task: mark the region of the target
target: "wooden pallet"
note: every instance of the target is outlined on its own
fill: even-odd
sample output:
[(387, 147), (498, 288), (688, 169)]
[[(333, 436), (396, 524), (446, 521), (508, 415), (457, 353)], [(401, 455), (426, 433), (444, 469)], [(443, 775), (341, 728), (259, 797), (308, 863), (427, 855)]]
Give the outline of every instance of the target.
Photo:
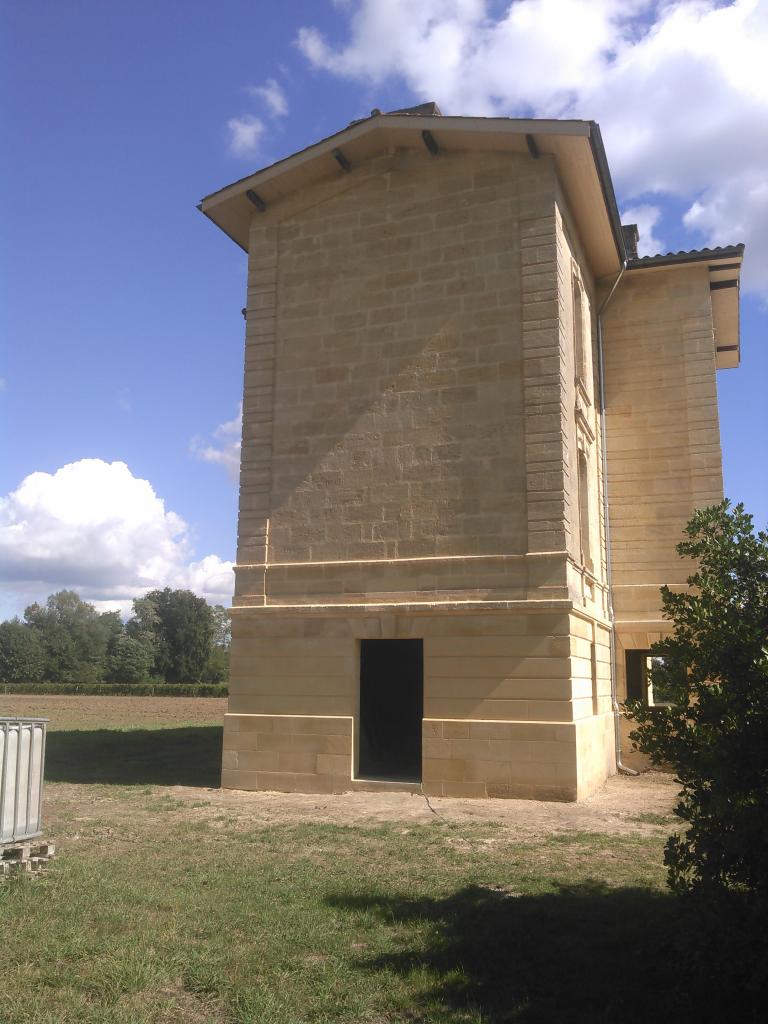
[(0, 878), (15, 875), (33, 875), (39, 873), (42, 868), (55, 857), (55, 844), (48, 842), (20, 843), (0, 847)]

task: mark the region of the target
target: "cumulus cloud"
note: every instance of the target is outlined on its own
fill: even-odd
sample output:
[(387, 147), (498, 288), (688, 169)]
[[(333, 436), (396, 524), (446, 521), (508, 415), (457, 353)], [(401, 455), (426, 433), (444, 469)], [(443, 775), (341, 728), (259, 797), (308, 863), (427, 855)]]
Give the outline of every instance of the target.
[(699, 236), (691, 244), (748, 243), (744, 285), (766, 292), (768, 277), (768, 197), (765, 169), (768, 164), (768, 76), (765, 72), (765, 55), (768, 50), (768, 3), (761, 0), (517, 0), (501, 9), (487, 0), (422, 0), (416, 6), (408, 0), (361, 0), (349, 4), (349, 42), (333, 47), (315, 27), (302, 27), (295, 42), (313, 67), (374, 87), (398, 78), (421, 100), (436, 99), (446, 113), (458, 114), (593, 118), (600, 122), (617, 188), (627, 199), (671, 195), (689, 204), (683, 225)]
[(280, 84), (274, 78), (270, 78), (262, 86), (250, 86), (247, 90), (252, 97), (261, 101), (265, 104), (269, 114), (274, 117), (282, 117), (288, 115), (288, 102), (284, 91)]
[(0, 575), (9, 591), (16, 592), (20, 606), (60, 589), (73, 589), (102, 608), (117, 607), (126, 611), (131, 599), (159, 586), (188, 587), (214, 603), (229, 603), (233, 587), (232, 564), (212, 554), (195, 561), (187, 524), (158, 497), (149, 481), (135, 477), (125, 463), (86, 459), (60, 467), (55, 473), (35, 472), (26, 477), (15, 491), (0, 499)]
[(656, 226), (661, 217), (661, 209), (657, 206), (644, 204), (626, 208), (621, 212), (621, 220), (623, 224), (637, 224), (639, 236), (638, 245), (638, 256), (657, 255), (666, 248), (666, 244), (661, 238), (656, 236), (655, 231)]
[[(261, 118), (252, 114), (246, 114), (229, 120), (227, 126), (229, 138), (229, 149), (232, 154), (239, 157), (254, 157), (259, 154), (267, 126)], [(265, 109), (267, 115), (274, 120), (284, 117), (288, 114), (288, 100), (282, 87), (276, 79), (270, 77), (263, 85), (248, 86), (245, 91)]]
[(242, 424), (242, 403), (240, 403), (237, 415), (231, 420), (220, 424), (214, 431), (211, 440), (206, 441), (198, 436), (194, 437), (190, 444), (190, 450), (199, 459), (224, 466), (232, 479), (237, 480), (239, 475), (241, 446)]
[(262, 120), (252, 115), (245, 115), (241, 117), (232, 118), (228, 121), (229, 143), (230, 152), (234, 155), (242, 157), (255, 155), (258, 151), (260, 142), (265, 130), (265, 126)]

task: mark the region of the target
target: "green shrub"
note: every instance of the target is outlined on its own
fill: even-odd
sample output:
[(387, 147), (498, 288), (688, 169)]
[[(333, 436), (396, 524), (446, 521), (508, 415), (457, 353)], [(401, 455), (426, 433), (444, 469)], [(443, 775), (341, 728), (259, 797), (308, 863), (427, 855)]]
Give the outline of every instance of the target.
[(19, 683), (15, 684), (0, 685), (0, 690), (6, 694), (29, 695), (50, 695), (65, 696), (72, 695), (127, 696), (188, 697), (215, 697), (219, 698), (228, 696), (228, 684), (178, 684), (148, 683), (128, 684), (122, 683), (98, 684)]
[(635, 701), (627, 709), (638, 725), (631, 738), (657, 764), (671, 762), (682, 787), (676, 813), (689, 827), (668, 841), (665, 855), (671, 887), (679, 892), (750, 894), (768, 907), (768, 860), (764, 846), (768, 828), (768, 532), (756, 532), (741, 504), (731, 510), (727, 501), (697, 512), (686, 528), (688, 538), (676, 547), (680, 555), (697, 560), (696, 572), (688, 578), (689, 589), (681, 594), (662, 588), (663, 615), (674, 624), (674, 634), (652, 646), (656, 661), (652, 673), (654, 691), (663, 689), (670, 703), (665, 707), (650, 707)]

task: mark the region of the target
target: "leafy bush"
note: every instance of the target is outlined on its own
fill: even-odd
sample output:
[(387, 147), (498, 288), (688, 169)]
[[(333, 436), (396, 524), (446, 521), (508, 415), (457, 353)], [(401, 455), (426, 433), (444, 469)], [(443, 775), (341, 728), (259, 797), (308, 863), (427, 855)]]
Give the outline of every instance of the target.
[(687, 539), (677, 546), (679, 555), (697, 560), (697, 570), (688, 578), (689, 589), (681, 594), (662, 588), (663, 615), (674, 624), (674, 634), (654, 645), (652, 652), (659, 660), (651, 671), (655, 693), (662, 689), (671, 703), (666, 707), (649, 707), (637, 701), (627, 707), (638, 726), (631, 737), (654, 764), (671, 763), (682, 786), (676, 813), (689, 826), (686, 832), (669, 838), (665, 854), (671, 888), (679, 892), (749, 894), (765, 907), (768, 896), (768, 858), (764, 852), (768, 831), (768, 532), (754, 532), (752, 517), (726, 502), (698, 511), (686, 527)]

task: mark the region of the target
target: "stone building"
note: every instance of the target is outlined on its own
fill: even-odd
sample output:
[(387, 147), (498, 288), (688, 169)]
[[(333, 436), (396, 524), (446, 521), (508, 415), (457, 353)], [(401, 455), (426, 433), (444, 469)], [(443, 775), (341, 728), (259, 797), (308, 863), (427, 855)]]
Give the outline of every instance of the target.
[(242, 462), (229, 707), (225, 722), (224, 787), (319, 792), (391, 787), (441, 795), (579, 799), (591, 793), (617, 768), (617, 704), (641, 674), (646, 650), (662, 631), (658, 586), (684, 584), (686, 570), (673, 549), (693, 509), (722, 498), (715, 369), (738, 365), (738, 283), (743, 246), (638, 259), (636, 229), (621, 226), (599, 130), (594, 122), (443, 117), (432, 103), (419, 108), (371, 116), (204, 199), (200, 209), (249, 254)]

